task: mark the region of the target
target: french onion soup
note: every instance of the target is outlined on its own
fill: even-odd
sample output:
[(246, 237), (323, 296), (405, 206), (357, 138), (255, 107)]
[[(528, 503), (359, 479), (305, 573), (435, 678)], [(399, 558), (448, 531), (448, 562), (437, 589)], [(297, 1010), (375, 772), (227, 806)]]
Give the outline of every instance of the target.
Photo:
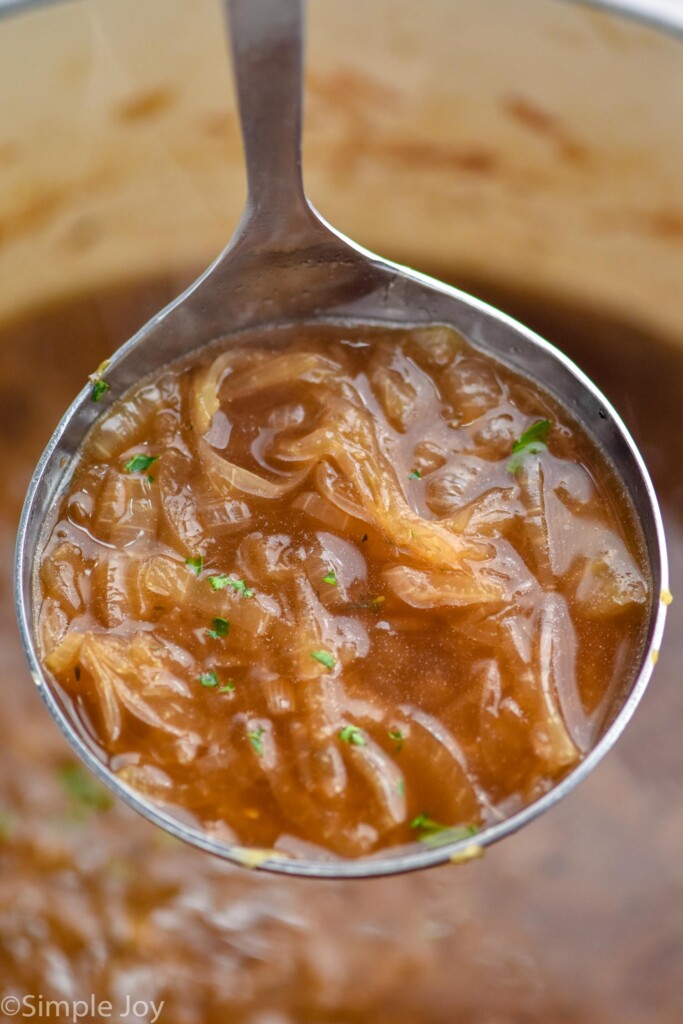
[[(608, 720), (614, 695), (637, 669), (651, 597), (637, 522), (599, 448), (553, 398), (444, 327), (406, 329), (309, 325), (245, 336), (159, 371), (111, 404), (89, 433), (39, 558), (40, 642), (44, 663), (78, 723), (123, 781), (212, 834), (247, 845), (353, 858), (407, 842), (445, 843), (508, 816), (547, 792), (591, 749)], [(94, 377), (92, 399), (99, 402), (109, 389), (105, 369)]]

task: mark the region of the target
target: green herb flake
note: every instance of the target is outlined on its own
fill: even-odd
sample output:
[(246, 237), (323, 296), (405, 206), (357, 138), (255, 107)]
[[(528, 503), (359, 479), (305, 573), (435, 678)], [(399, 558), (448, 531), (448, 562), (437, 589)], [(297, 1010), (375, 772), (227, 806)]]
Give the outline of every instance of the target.
[(233, 680), (229, 678), (227, 684), (219, 687), (217, 691), (219, 693), (231, 693), (235, 691), (235, 686)]
[(253, 598), (255, 593), (253, 590), (248, 587), (244, 579), (235, 579), (227, 575), (217, 575), (209, 578), (209, 582), (213, 590), (216, 591), (229, 587), (239, 593), (246, 598)]
[(412, 829), (425, 831), (436, 832), (449, 828), (437, 822), (425, 814), (420, 814), (411, 821), (410, 826)]
[(420, 469), (413, 469), (409, 474), (408, 479), (415, 480), (421, 479), (422, 475)]
[(109, 810), (113, 804), (113, 798), (106, 788), (99, 782), (97, 778), (79, 764), (72, 761), (61, 766), (58, 773), (58, 777), (65, 791), (74, 803), (88, 809), (103, 811)]
[(103, 396), (110, 388), (110, 384), (102, 379), (99, 379), (94, 382), (91, 392), (91, 400), (94, 402), (99, 402)]
[(513, 445), (511, 456), (507, 464), (507, 470), (513, 474), (517, 473), (521, 467), (526, 456), (540, 453), (547, 450), (547, 439), (551, 426), (551, 421), (547, 419), (539, 419), (528, 428)]
[(333, 586), (337, 586), (338, 582), (334, 568), (325, 576), (324, 575), (322, 582), (326, 583)]
[(446, 845), (472, 837), (478, 833), (479, 829), (474, 823), (466, 826), (447, 826), (440, 823), (425, 814), (420, 814), (411, 821), (410, 827), (423, 833), (417, 838), (428, 846), (435, 847)]
[(323, 650), (315, 650), (310, 652), (310, 657), (325, 666), (330, 671), (334, 669), (336, 664), (336, 661), (334, 657), (330, 652)]
[(103, 375), (110, 365), (110, 360), (106, 358), (98, 367), (94, 373), (90, 374), (88, 378), (93, 386), (91, 392), (91, 401), (95, 402), (99, 402), (103, 396), (110, 388), (110, 384), (102, 379)]
[(263, 752), (263, 745), (262, 738), (265, 732), (264, 727), (259, 727), (258, 729), (248, 732), (248, 738), (254, 750), (258, 756), (262, 756)]
[(219, 682), (215, 670), (211, 670), (208, 672), (199, 673), (198, 680), (202, 686), (208, 688), (214, 688), (218, 686)]
[(197, 577), (200, 577), (204, 564), (204, 556), (201, 554), (191, 557), (185, 558), (185, 564), (189, 566), (193, 570)]
[(388, 735), (390, 739), (394, 741), (396, 745), (396, 753), (400, 753), (403, 747), (405, 737), (403, 733), (400, 729), (396, 729), (388, 731)]
[(339, 733), (339, 738), (345, 743), (361, 747), (366, 746), (366, 741), (362, 734), (361, 729), (357, 726), (350, 724), (344, 727)]
[(145, 472), (151, 465), (159, 459), (159, 455), (148, 456), (141, 454), (137, 454), (128, 461), (124, 466), (124, 470), (129, 473)]
[(212, 628), (207, 630), (208, 635), (213, 639), (221, 639), (227, 636), (230, 628), (230, 622), (223, 618), (217, 617), (212, 620)]

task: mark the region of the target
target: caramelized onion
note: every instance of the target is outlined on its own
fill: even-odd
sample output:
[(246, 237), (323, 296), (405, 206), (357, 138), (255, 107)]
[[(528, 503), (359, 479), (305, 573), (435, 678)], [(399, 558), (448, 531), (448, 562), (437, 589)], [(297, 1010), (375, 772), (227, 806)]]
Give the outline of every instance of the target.
[(45, 664), (51, 672), (58, 676), (63, 673), (70, 673), (77, 665), (82, 645), (85, 638), (83, 634), (71, 630), (54, 648), (45, 660)]
[(343, 535), (348, 534), (352, 527), (354, 517), (345, 512), (335, 503), (314, 492), (306, 491), (294, 498), (292, 505)]
[(462, 606), (500, 600), (502, 596), (501, 587), (476, 578), (463, 570), (450, 572), (426, 572), (399, 565), (385, 570), (384, 578), (394, 593), (407, 604), (414, 608), (433, 609)]
[(276, 483), (225, 459), (201, 438), (198, 442), (198, 452), (209, 483), (217, 494), (228, 500), (244, 495), (271, 500), (281, 499), (300, 484), (306, 476), (307, 470), (294, 474), (280, 483)]
[(247, 399), (262, 391), (302, 382), (314, 385), (319, 385), (333, 377), (338, 376), (341, 368), (338, 364), (321, 354), (300, 352), (271, 357), (265, 364), (260, 363), (255, 367), (250, 367), (234, 374), (225, 381), (220, 388), (220, 399), (224, 402)]

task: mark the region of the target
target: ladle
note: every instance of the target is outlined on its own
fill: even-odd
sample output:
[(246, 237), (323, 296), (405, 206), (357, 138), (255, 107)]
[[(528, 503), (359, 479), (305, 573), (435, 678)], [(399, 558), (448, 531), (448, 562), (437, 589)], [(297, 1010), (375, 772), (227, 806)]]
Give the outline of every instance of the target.
[(153, 319), (115, 353), (105, 376), (111, 387), (97, 404), (91, 401), (91, 385), (84, 388), (67, 411), (48, 444), (31, 481), (19, 529), (16, 560), (16, 601), (21, 634), (33, 676), (46, 704), (76, 752), (106, 785), (149, 819), (180, 838), (233, 861), (293, 875), (367, 877), (417, 869), (462, 856), (472, 838), (434, 848), (420, 844), (358, 860), (303, 860), (246, 850), (214, 837), (154, 804), (118, 779), (80, 732), (41, 666), (36, 640), (37, 601), (34, 569), (46, 523), (71, 475), (74, 457), (91, 425), (111, 401), (144, 376), (210, 342), (261, 326), (328, 320), (414, 325), (450, 324), (481, 349), (534, 380), (556, 396), (604, 450), (631, 499), (642, 526), (654, 594), (646, 642), (638, 665), (632, 668), (607, 729), (581, 763), (539, 801), (476, 835), (476, 844), (482, 847), (515, 831), (554, 804), (590, 772), (616, 740), (644, 693), (661, 640), (666, 608), (659, 596), (668, 587), (665, 543), (657, 500), (640, 454), (615, 411), (590, 380), (559, 351), (513, 319), (465, 293), (371, 254), (330, 227), (306, 201), (301, 174), (302, 46), (302, 0), (225, 0), (232, 45), (248, 177), (248, 198), (242, 221), (227, 248), (189, 289)]

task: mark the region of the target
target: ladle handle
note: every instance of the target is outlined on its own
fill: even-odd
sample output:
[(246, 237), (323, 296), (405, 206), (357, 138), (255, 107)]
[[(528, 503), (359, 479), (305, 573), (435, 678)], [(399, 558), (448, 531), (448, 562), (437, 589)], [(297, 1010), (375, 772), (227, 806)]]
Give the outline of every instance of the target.
[(258, 226), (260, 235), (267, 234), (272, 240), (294, 234), (297, 222), (310, 222), (312, 215), (304, 194), (301, 155), (303, 50), (303, 0), (223, 0), (230, 34), (247, 172), (248, 194), (243, 231), (253, 230)]

